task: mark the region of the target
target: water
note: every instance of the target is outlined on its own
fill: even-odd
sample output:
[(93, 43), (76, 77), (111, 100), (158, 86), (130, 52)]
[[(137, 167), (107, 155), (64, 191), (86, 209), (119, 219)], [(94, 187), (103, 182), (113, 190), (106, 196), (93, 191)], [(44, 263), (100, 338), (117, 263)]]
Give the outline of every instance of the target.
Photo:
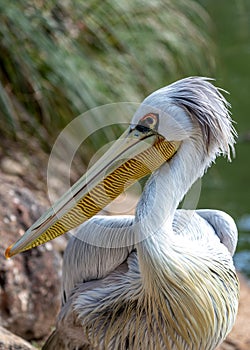
[(236, 267), (250, 277), (250, 0), (220, 0), (220, 1), (208, 0), (200, 1), (209, 13), (214, 24), (213, 33), (216, 46), (216, 59), (217, 63), (216, 80), (217, 84), (230, 92), (228, 99), (232, 106), (232, 117), (237, 122), (236, 126), (239, 136), (238, 142), (236, 148), (236, 157), (231, 164), (224, 159), (219, 159), (204, 178), (202, 184), (202, 192), (198, 207), (215, 208), (220, 209), (229, 213), (236, 221), (239, 231), (239, 242), (235, 259)]

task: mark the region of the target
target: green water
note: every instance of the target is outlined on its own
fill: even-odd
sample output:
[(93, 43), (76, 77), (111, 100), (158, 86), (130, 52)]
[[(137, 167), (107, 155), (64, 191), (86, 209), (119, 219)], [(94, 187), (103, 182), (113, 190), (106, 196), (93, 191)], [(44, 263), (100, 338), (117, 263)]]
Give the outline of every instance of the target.
[(222, 87), (230, 92), (228, 99), (232, 106), (232, 117), (237, 122), (236, 126), (239, 136), (236, 148), (236, 157), (231, 164), (224, 159), (219, 159), (213, 167), (209, 170), (202, 183), (202, 192), (198, 207), (216, 208), (221, 209), (229, 213), (236, 221), (239, 231), (239, 242), (235, 259), (236, 267), (242, 271), (250, 277), (250, 1), (248, 0), (205, 0), (200, 1), (209, 13), (213, 22), (213, 35), (216, 46), (216, 60), (217, 64), (216, 75), (217, 85)]

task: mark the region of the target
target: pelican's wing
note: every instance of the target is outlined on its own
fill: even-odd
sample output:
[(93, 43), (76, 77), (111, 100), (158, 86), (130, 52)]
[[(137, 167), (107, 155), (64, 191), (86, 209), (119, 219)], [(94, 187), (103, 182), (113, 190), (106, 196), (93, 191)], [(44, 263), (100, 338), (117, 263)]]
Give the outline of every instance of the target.
[(128, 256), (134, 249), (134, 241), (133, 228), (134, 216), (96, 216), (80, 226), (75, 235), (71, 237), (64, 254), (63, 271), (62, 300), (63, 304), (67, 301), (71, 292), (77, 284), (95, 280), (99, 280), (103, 278), (113, 271), (126, 260)]
[(238, 237), (238, 231), (235, 223), (231, 216), (222, 211), (217, 210), (205, 209), (197, 210), (196, 209), (196, 213), (207, 221), (213, 228), (216, 234), (220, 238), (221, 243), (225, 244), (232, 257), (236, 248)]

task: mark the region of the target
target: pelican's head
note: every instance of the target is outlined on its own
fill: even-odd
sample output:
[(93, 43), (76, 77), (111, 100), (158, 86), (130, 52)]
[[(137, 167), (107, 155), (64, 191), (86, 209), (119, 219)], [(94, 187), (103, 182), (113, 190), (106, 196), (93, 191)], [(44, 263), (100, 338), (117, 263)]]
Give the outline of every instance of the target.
[(234, 155), (234, 146), (236, 133), (232, 124), (232, 120), (228, 109), (230, 106), (218, 88), (211, 84), (208, 79), (200, 77), (190, 77), (178, 81), (168, 86), (162, 88), (154, 92), (144, 100), (136, 112), (131, 123), (133, 125), (142, 125), (152, 129), (166, 140), (180, 142), (184, 147), (187, 142), (193, 141), (200, 152), (204, 154), (204, 159), (208, 164), (219, 154), (225, 155), (230, 159), (231, 150)]
[(217, 88), (215, 88), (206, 78), (194, 77), (178, 81), (153, 93), (145, 99), (136, 112), (127, 131), (123, 134), (103, 157), (61, 198), (36, 222), (29, 229), (20, 239), (6, 250), (6, 257), (10, 257), (16, 254), (46, 242), (66, 232), (92, 217), (133, 183), (144, 176), (153, 172), (160, 167), (163, 163), (168, 161), (191, 143), (193, 146), (192, 151), (200, 154), (206, 168), (219, 152), (225, 154), (230, 158), (230, 148), (233, 149), (235, 133), (228, 110), (228, 104)]

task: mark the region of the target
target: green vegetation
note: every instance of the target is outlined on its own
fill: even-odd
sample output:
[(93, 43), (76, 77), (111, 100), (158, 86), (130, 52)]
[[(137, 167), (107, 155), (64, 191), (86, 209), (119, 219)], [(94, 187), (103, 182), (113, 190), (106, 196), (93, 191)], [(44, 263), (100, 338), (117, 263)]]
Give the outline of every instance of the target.
[(208, 35), (209, 19), (202, 7), (192, 0), (180, 0), (176, 1), (164, 0), (153, 1), (145, 0), (119, 0), (106, 1), (96, 0), (52, 1), (28, 0), (10, 1), (0, 0), (0, 61), (1, 65), (0, 78), (0, 137), (12, 137), (27, 142), (27, 135), (35, 135), (43, 146), (50, 146), (60, 130), (74, 117), (95, 106), (112, 102), (129, 101), (141, 101), (146, 94), (182, 76), (193, 74), (211, 74), (213, 62), (211, 51), (211, 42)]

